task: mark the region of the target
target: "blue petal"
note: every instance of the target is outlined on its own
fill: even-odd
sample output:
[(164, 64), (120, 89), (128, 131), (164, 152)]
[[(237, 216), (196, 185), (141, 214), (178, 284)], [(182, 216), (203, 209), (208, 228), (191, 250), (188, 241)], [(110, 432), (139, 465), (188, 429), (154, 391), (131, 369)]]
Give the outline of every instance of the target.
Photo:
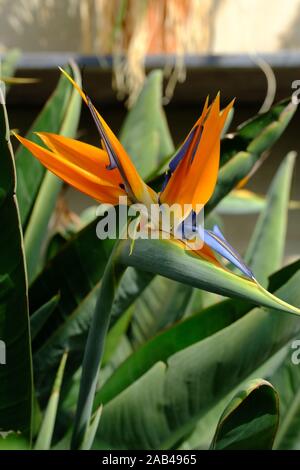
[[(176, 169), (179, 164), (186, 154), (195, 135), (200, 126), (197, 126), (192, 129), (184, 143), (180, 146), (169, 164), (169, 168), (166, 173), (164, 181), (162, 185), (161, 192), (164, 190), (168, 183), (171, 176)], [(201, 128), (197, 140), (194, 145), (191, 157), (191, 162), (193, 161), (197, 148), (199, 144), (202, 132), (202, 126)]]
[(189, 238), (194, 236), (194, 234), (198, 234), (203, 240), (203, 230), (201, 226), (197, 224), (197, 215), (195, 211), (191, 211), (189, 214), (180, 225), (178, 228), (181, 231), (182, 239), (189, 239)]
[(226, 240), (223, 234), (218, 226), (219, 225), (214, 225), (213, 229), (213, 233), (223, 240), (225, 243), (226, 241)]
[(217, 225), (214, 226), (212, 231), (204, 229), (201, 225), (197, 226), (195, 217), (196, 215), (193, 210), (184, 221), (180, 225), (178, 228), (181, 233), (182, 239), (189, 239), (191, 235), (197, 232), (201, 239), (211, 248), (216, 252), (229, 261), (235, 266), (244, 274), (251, 279), (255, 280), (254, 274), (248, 266), (244, 262), (241, 257), (227, 241), (222, 233), (220, 229)]
[(226, 240), (218, 226), (214, 226), (213, 231), (208, 230), (204, 230), (204, 242), (211, 248), (233, 264), (235, 266), (244, 274), (251, 279), (255, 279), (253, 273), (249, 267), (245, 264), (241, 257), (234, 249)]
[(185, 141), (179, 148), (177, 151), (169, 164), (169, 168), (171, 171), (173, 173), (185, 155), (196, 132), (197, 128), (196, 126), (190, 133)]
[(117, 158), (113, 149), (108, 139), (104, 129), (95, 111), (94, 106), (88, 96), (86, 96), (87, 100), (88, 107), (90, 111), (98, 130), (104, 145), (106, 151), (109, 157), (110, 164), (107, 167), (108, 171), (116, 168), (119, 167)]

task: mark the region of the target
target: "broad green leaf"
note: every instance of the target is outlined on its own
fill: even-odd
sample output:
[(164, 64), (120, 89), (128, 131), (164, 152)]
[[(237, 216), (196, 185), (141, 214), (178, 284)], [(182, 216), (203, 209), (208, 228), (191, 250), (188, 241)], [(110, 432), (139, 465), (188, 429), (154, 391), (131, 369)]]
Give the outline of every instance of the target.
[(291, 151), (283, 161), (278, 170), (273, 180), (267, 195), (267, 204), (264, 210), (260, 215), (248, 248), (245, 257), (245, 261), (251, 268), (257, 280), (265, 287), (268, 282), (268, 276), (280, 267), (283, 259), (287, 226), (288, 204), (293, 170), (296, 154)]
[(130, 307), (137, 297), (141, 295), (154, 278), (154, 274), (143, 271), (129, 267), (126, 270), (124, 275), (121, 280), (120, 284), (117, 289), (112, 308), (111, 317), (111, 325)]
[(75, 310), (101, 279), (106, 264), (114, 244), (114, 240), (99, 240), (96, 235), (97, 219), (72, 237), (67, 243), (49, 262), (41, 274), (35, 280), (31, 286), (29, 292), (31, 311), (35, 311), (60, 292), (60, 300), (51, 318), (51, 322), (47, 322), (41, 333), (42, 333), (40, 344), (62, 325), (65, 321)]
[(240, 297), (259, 305), (273, 308), (287, 312), (299, 315), (299, 309), (290, 305), (275, 297), (254, 281), (250, 280), (224, 269), (204, 260), (178, 245), (178, 244), (168, 240), (152, 240), (136, 240), (132, 253), (130, 255), (130, 249), (128, 241), (124, 240), (120, 243), (119, 252), (120, 262), (126, 266), (132, 266), (149, 272), (156, 273), (177, 281), (212, 292), (233, 297)]
[(299, 360), (300, 340), (296, 337), (288, 346), (285, 351), (285, 355), (276, 369), (268, 378), (276, 388), (278, 392), (280, 400), (280, 418), (279, 429), (275, 441), (274, 448), (279, 449), (300, 450), (300, 444), (300, 373)]
[[(223, 398), (199, 420), (192, 433), (180, 446), (181, 450), (198, 449), (208, 449), (216, 428), (220, 416), (228, 402), (232, 397), (235, 392), (234, 388), (227, 396)], [(278, 381), (276, 375), (277, 369), (282, 370), (281, 365), (286, 358), (290, 363), (291, 355), (291, 343), (281, 349), (277, 352), (261, 366), (252, 373), (247, 379), (248, 381), (257, 377), (261, 377), (273, 383), (280, 396), (281, 403), (280, 410), (280, 414), (282, 418), (282, 390), (287, 384), (283, 381)], [(278, 288), (282, 284), (287, 282), (300, 268), (300, 260), (282, 269), (270, 277), (270, 286)], [(235, 391), (245, 386), (246, 381), (239, 384)], [(288, 359), (287, 356), (287, 349), (288, 351)]]
[(251, 304), (248, 303), (230, 299), (211, 306), (188, 318), (159, 333), (144, 344), (143, 344), (124, 361), (113, 373), (98, 391), (95, 398), (95, 407), (98, 404), (105, 404), (116, 396), (132, 384), (151, 368), (157, 361), (166, 361), (173, 354), (190, 346), (226, 327), (248, 312), (251, 308)]
[(30, 448), (30, 444), (28, 440), (24, 437), (24, 435), (14, 432), (9, 432), (4, 435), (0, 432), (0, 451), (5, 450), (29, 450)]
[[(39, 260), (42, 246), (47, 233), (49, 221), (54, 210), (57, 198), (63, 184), (63, 181), (47, 170), (39, 189), (27, 224), (24, 241), (27, 264), (28, 279), (31, 282), (39, 270)], [(81, 98), (76, 89), (73, 88), (69, 102), (67, 106), (63, 120), (59, 129), (59, 134), (70, 137), (74, 137), (76, 133), (81, 111)], [(81, 78), (79, 70), (74, 64), (72, 68), (76, 83), (81, 87)]]
[[(34, 360), (36, 375), (36, 386), (40, 397), (47, 397), (63, 350), (68, 349), (69, 353), (68, 367), (65, 373), (65, 383), (81, 364), (89, 326), (95, 304), (100, 281), (114, 242), (113, 240), (99, 240), (96, 235), (97, 219), (71, 238), (63, 249), (58, 252), (49, 262), (47, 266), (30, 288), (30, 302), (31, 310), (36, 311), (60, 291), (60, 301), (51, 316), (51, 321), (46, 322), (34, 343)], [(130, 268), (126, 272), (116, 295), (112, 311), (112, 325), (119, 317), (131, 304), (154, 276), (147, 273)]]
[(164, 112), (161, 102), (162, 98), (162, 73), (159, 69), (150, 73), (140, 94), (135, 104), (128, 113), (121, 130), (120, 135), (120, 139), (136, 166), (142, 177), (147, 179), (157, 168), (167, 156), (171, 155), (174, 151), (172, 140)]
[(192, 293), (193, 288), (189, 286), (182, 284), (160, 276), (156, 276), (155, 278), (140, 296), (135, 303), (134, 308), (134, 314), (129, 333), (129, 337), (132, 343), (135, 348), (140, 345), (153, 336), (159, 331), (179, 320), (184, 315), (189, 303)]
[[(285, 441), (285, 448), (297, 448), (297, 441), (299, 444), (298, 421), (298, 414), (294, 411), (297, 407), (297, 396), (299, 380), (300, 377), (298, 364), (294, 362), (299, 356), (299, 350), (293, 349), (297, 345), (297, 341), (293, 340), (277, 352), (260, 367), (250, 375), (244, 383), (240, 384), (237, 390), (246, 386), (248, 381), (259, 376), (271, 382), (277, 391), (280, 401), (280, 427), (277, 433), (273, 448), (280, 448), (280, 441)], [(194, 431), (182, 445), (182, 449), (192, 449), (196, 447), (204, 449), (208, 448), (213, 437), (219, 417), (227, 403), (232, 397), (235, 392), (234, 389), (203, 417), (199, 421)], [(293, 353), (296, 354), (294, 359)], [(280, 432), (281, 427), (282, 433)]]
[(290, 98), (286, 99), (274, 104), (266, 113), (256, 115), (238, 126), (235, 133), (227, 136), (221, 141), (221, 167), (240, 151), (251, 150), (255, 150), (255, 153), (260, 153), (268, 149), (279, 137), (297, 109), (297, 106), (292, 104)]
[(36, 380), (36, 386), (39, 396), (45, 398), (49, 392), (62, 350), (69, 349), (69, 364), (65, 374), (67, 378), (79, 367), (82, 361), (83, 351), (99, 285), (112, 245), (98, 240), (98, 251), (94, 245), (95, 232), (88, 226), (86, 231), (73, 239), (67, 245), (51, 262), (48, 267), (36, 281), (31, 290), (30, 298), (33, 310), (39, 309), (39, 301), (43, 302), (60, 292), (60, 299), (53, 313), (36, 338), (34, 345), (34, 364)]
[[(201, 341), (174, 354), (165, 362), (157, 362), (152, 368), (125, 390), (104, 406), (101, 421), (101, 426), (97, 434), (97, 448), (122, 449), (158, 449), (171, 448), (192, 430), (197, 421), (233, 389), (241, 383), (253, 372), (300, 331), (300, 319), (295, 316), (284, 315), (272, 309), (265, 310), (257, 308), (226, 328)], [(300, 272), (297, 272), (283, 287), (278, 290), (277, 295), (294, 304), (300, 305), (300, 294), (299, 290)], [(123, 423), (119, 427), (114, 423)]]
[[(16, 168), (18, 185), (17, 186), (17, 196), (22, 224), (24, 227), (26, 224), (37, 194), (46, 171), (44, 167), (40, 163), (26, 148), (20, 145), (15, 155), (16, 161)], [(72, 91), (72, 84), (62, 76), (59, 81), (57, 87), (32, 125), (26, 136), (29, 139), (39, 144), (41, 143), (40, 139), (33, 132), (44, 131), (58, 133), (65, 117)]]
[[(83, 355), (89, 328), (94, 310), (99, 290), (99, 283), (94, 288), (81, 302), (67, 318), (65, 318), (65, 322), (58, 326), (49, 337), (43, 337), (38, 346), (33, 356), (37, 392), (42, 401), (46, 398), (50, 391), (61, 356), (62, 351), (68, 350), (68, 365), (64, 374), (64, 383), (67, 388), (74, 374), (82, 364)], [(64, 395), (64, 388), (61, 393)], [(47, 330), (43, 333), (46, 335)]]
[[(257, 194), (251, 191), (244, 189), (238, 189), (234, 190), (223, 199), (221, 201), (216, 208), (216, 212), (221, 215), (237, 215), (256, 214), (261, 212), (266, 207), (267, 203), (267, 199), (263, 196)], [(295, 210), (300, 209), (300, 201), (293, 200), (289, 202), (288, 207), (291, 210)]]
[(131, 320), (133, 315), (133, 308), (129, 307), (127, 311), (118, 319), (108, 332), (103, 356), (103, 366), (105, 366), (112, 356), (117, 349), (120, 343), (123, 336), (128, 329)]
[(99, 374), (99, 370), (102, 361), (106, 337), (110, 321), (113, 302), (120, 280), (126, 269), (126, 267), (119, 265), (117, 255), (119, 246), (116, 244), (105, 269), (101, 284), (100, 289), (90, 327), (83, 360), (81, 380), (71, 444), (71, 449), (76, 449), (80, 448), (83, 442), (86, 431), (91, 418), (93, 403)]
[(221, 215), (236, 215), (253, 214), (260, 213), (266, 206), (266, 198), (246, 189), (237, 189), (229, 193), (226, 197), (222, 199), (216, 208), (216, 212)]
[(9, 275), (5, 274), (0, 276), (0, 300), (5, 299), (5, 298), (9, 292), (13, 289), (14, 285)]
[[(34, 345), (34, 362), (36, 374), (36, 386), (40, 395), (44, 398), (49, 392), (49, 388), (61, 356), (61, 351), (67, 349), (69, 355), (68, 366), (65, 372), (65, 384), (69, 380), (77, 369), (81, 366), (88, 332), (100, 287), (100, 283), (95, 283), (94, 287), (87, 285), (85, 291), (81, 290), (86, 282), (86, 277), (72, 277), (74, 267), (70, 262), (70, 274), (66, 271), (62, 272), (62, 279), (70, 278), (73, 284), (65, 283), (58, 278), (57, 282), (61, 282), (61, 294), (67, 297), (60, 303), (52, 316), (51, 321), (44, 330), (36, 346)], [(128, 268), (116, 293), (112, 310), (111, 326), (113, 330), (109, 332), (106, 350), (106, 360), (112, 353), (116, 338), (115, 333), (120, 331), (120, 326), (125, 328), (127, 322), (122, 316), (153, 277), (150, 273), (140, 272), (132, 268)], [(82, 262), (91, 262), (90, 273), (90, 282), (95, 282), (96, 276), (102, 277), (103, 270), (107, 261), (108, 252), (108, 246), (99, 243), (97, 263), (95, 261), (87, 251), (86, 257), (82, 258)], [(57, 266), (62, 266), (74, 259), (75, 247), (74, 242), (70, 242), (68, 253), (64, 251), (57, 259), (57, 264), (51, 267), (51, 271), (60, 273)], [(74, 301), (69, 303), (70, 285), (74, 286)], [(94, 245), (88, 235), (85, 247), (91, 249)], [(79, 233), (78, 248), (82, 248), (80, 239), (83, 243), (83, 234)], [(47, 277), (43, 276), (45, 287), (47, 286)], [(82, 268), (82, 276), (87, 274)], [(78, 290), (76, 297), (75, 292), (76, 286)], [(89, 227), (86, 234), (91, 233)], [(49, 271), (49, 285), (51, 279)], [(83, 269), (85, 264), (81, 264)], [(94, 280), (91, 275), (95, 275)], [(97, 265), (97, 271), (94, 270)]]
[(279, 406), (278, 395), (276, 391), (270, 383), (262, 379), (257, 379), (248, 383), (245, 388), (235, 395), (224, 411), (219, 421), (211, 446), (212, 449), (219, 450), (265, 450), (272, 449), (275, 436), (277, 431), (279, 419)]
[(26, 275), (22, 236), (18, 208), (15, 193), (15, 168), (9, 136), (8, 122), (5, 107), (0, 104), (0, 192), (2, 196), (0, 204), (0, 218), (1, 222), (0, 241), (0, 273), (1, 285), (0, 308), (0, 339), (4, 344), (6, 359), (6, 365), (2, 364), (0, 368), (0, 426), (2, 431), (20, 431), (29, 435), (31, 431), (32, 393), (33, 388), (30, 340)]
[[(252, 372), (248, 377), (235, 387), (214, 406), (203, 416), (198, 420), (197, 424), (191, 434), (181, 443), (179, 448), (183, 450), (196, 449), (209, 449), (220, 417), (225, 408), (234, 396), (237, 393), (242, 389), (248, 386), (250, 380), (254, 380), (258, 377), (260, 377), (272, 383), (273, 383), (273, 377), (274, 371), (276, 371), (281, 364), (286, 355), (287, 346), (286, 345), (275, 353), (260, 366)], [(276, 384), (275, 388), (276, 388), (278, 395), (280, 394)]]
[(51, 395), (47, 405), (43, 419), (36, 442), (34, 448), (36, 450), (50, 450), (51, 444), (56, 418), (59, 400), (61, 386), (68, 354), (69, 353), (65, 352), (62, 357), (60, 364), (53, 387)]
[(219, 172), (218, 179), (213, 195), (205, 208), (206, 214), (215, 208), (218, 203), (246, 177), (254, 170), (259, 161), (263, 152), (269, 149), (279, 138), (287, 126), (294, 114), (297, 108), (289, 99), (275, 105), (264, 115), (260, 115), (251, 121), (238, 128), (234, 137), (223, 140), (221, 146), (221, 167)]
[(37, 311), (32, 314), (30, 318), (30, 322), (31, 340), (33, 341), (42, 328), (53, 312), (57, 305), (59, 301), (59, 295), (55, 296), (38, 309)]
[[(156, 272), (172, 279), (197, 287), (203, 287), (214, 292), (245, 298), (259, 304), (292, 313), (299, 314), (298, 309), (273, 296), (254, 282), (250, 282), (244, 278), (237, 276), (210, 263), (197, 259), (174, 243), (157, 240), (136, 240), (132, 253), (128, 241), (121, 241), (119, 245), (116, 245), (106, 270), (89, 333), (83, 364), (81, 383), (72, 442), (72, 448), (78, 448), (81, 444), (88, 423), (90, 419), (104, 346), (105, 337), (108, 328), (116, 285), (122, 272), (121, 265), (126, 266), (141, 267), (147, 271)], [(110, 285), (109, 290), (105, 289)], [(167, 260), (166, 264), (162, 260)]]
[[(227, 327), (250, 311), (253, 306), (251, 303), (233, 299), (228, 299), (210, 306), (202, 310), (199, 308), (199, 313), (187, 318), (175, 325), (165, 331), (161, 332), (144, 344), (136, 351), (127, 358), (114, 372), (103, 385), (97, 393), (95, 399), (95, 406), (101, 403), (105, 404), (116, 396), (140, 377), (158, 361), (166, 361), (171, 355), (188, 347)], [(300, 261), (276, 273), (277, 281), (276, 288), (285, 283), (300, 269)]]

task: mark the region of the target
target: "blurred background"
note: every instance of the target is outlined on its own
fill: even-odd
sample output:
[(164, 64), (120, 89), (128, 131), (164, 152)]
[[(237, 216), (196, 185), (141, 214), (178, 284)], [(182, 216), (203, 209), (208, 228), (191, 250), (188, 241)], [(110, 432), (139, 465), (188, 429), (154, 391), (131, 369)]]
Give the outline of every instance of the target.
[[(199, 114), (206, 95), (214, 96), (219, 89), (224, 103), (233, 97), (237, 98), (232, 128), (258, 112), (266, 97), (277, 100), (291, 95), (291, 82), (300, 79), (300, 0), (150, 0), (0, 0), (0, 53), (15, 47), (22, 51), (16, 75), (39, 78), (39, 83), (10, 89), (8, 100), (11, 125), (24, 133), (53, 89), (59, 76), (57, 65), (64, 65), (72, 56), (82, 69), (84, 87), (113, 129), (117, 133), (128, 108), (134, 103), (149, 69), (163, 68), (165, 77), (163, 93), (166, 113), (175, 144), (179, 144)], [(292, 149), (299, 151), (299, 110), (291, 124), (255, 177), (249, 182), (248, 187), (261, 194), (265, 193), (278, 165), (287, 152)], [(256, 217), (226, 216), (226, 237), (241, 251), (246, 247)], [(300, 210), (290, 213), (286, 260), (299, 256)], [(83, 110), (80, 126), (80, 139), (96, 144), (98, 140), (97, 132), (87, 112)], [(79, 212), (92, 203), (89, 199), (68, 189), (67, 199), (73, 211)], [(300, 166), (298, 162), (294, 178), (292, 199), (300, 200), (299, 174)]]

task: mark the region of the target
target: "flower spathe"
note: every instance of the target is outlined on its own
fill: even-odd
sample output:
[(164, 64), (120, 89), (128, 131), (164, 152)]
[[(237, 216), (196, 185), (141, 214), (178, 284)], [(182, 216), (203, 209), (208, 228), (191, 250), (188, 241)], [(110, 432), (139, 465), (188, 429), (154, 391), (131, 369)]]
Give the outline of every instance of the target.
[[(66, 72), (61, 70), (78, 91), (89, 109), (99, 132), (102, 149), (61, 135), (44, 132), (36, 133), (48, 149), (18, 135), (16, 137), (45, 167), (67, 183), (101, 203), (118, 204), (119, 196), (127, 196), (130, 203), (141, 203), (148, 207), (152, 204), (178, 205), (182, 208), (190, 206), (194, 213), (208, 202), (214, 190), (218, 174), (220, 154), (220, 136), (228, 114), (233, 105), (233, 100), (221, 111), (219, 93), (211, 104), (206, 100), (201, 115), (176, 153), (170, 163), (161, 192), (157, 194), (143, 181), (125, 149), (94, 106), (91, 100)], [(213, 251), (230, 261), (248, 278), (254, 279), (252, 272), (245, 264), (239, 255), (224, 238), (219, 229), (215, 227), (213, 231), (205, 230), (196, 227), (196, 232), (201, 234), (204, 244), (197, 254), (219, 265)], [(191, 209), (188, 210), (179, 222), (188, 226)], [(183, 236), (182, 243), (186, 243)]]

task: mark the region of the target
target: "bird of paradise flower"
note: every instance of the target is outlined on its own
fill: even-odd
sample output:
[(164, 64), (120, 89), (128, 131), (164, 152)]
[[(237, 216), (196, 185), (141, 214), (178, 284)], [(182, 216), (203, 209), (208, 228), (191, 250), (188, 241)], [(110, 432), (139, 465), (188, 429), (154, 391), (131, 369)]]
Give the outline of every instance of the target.
[[(101, 137), (102, 149), (76, 140), (52, 133), (42, 132), (37, 133), (48, 149), (20, 136), (16, 135), (20, 142), (49, 170), (69, 184), (101, 203), (118, 204), (119, 198), (126, 195), (130, 204), (141, 203), (148, 207), (152, 204), (178, 205), (182, 207), (191, 207), (190, 213), (186, 213), (180, 224), (186, 229), (181, 232), (193, 231), (201, 235), (203, 242), (201, 249), (194, 250), (196, 254), (220, 266), (220, 262), (213, 253), (216, 252), (235, 266), (249, 279), (255, 280), (253, 273), (240, 256), (226, 240), (217, 225), (211, 231), (194, 225), (194, 216), (199, 207), (204, 206), (212, 196), (217, 180), (220, 156), (220, 136), (228, 114), (233, 105), (234, 99), (221, 111), (219, 93), (211, 104), (206, 99), (201, 115), (192, 128), (170, 162), (161, 190), (158, 194), (143, 181), (125, 149), (99, 113), (88, 96), (62, 68), (62, 73), (68, 78), (80, 94), (90, 111)], [(183, 234), (181, 242), (190, 246)]]

